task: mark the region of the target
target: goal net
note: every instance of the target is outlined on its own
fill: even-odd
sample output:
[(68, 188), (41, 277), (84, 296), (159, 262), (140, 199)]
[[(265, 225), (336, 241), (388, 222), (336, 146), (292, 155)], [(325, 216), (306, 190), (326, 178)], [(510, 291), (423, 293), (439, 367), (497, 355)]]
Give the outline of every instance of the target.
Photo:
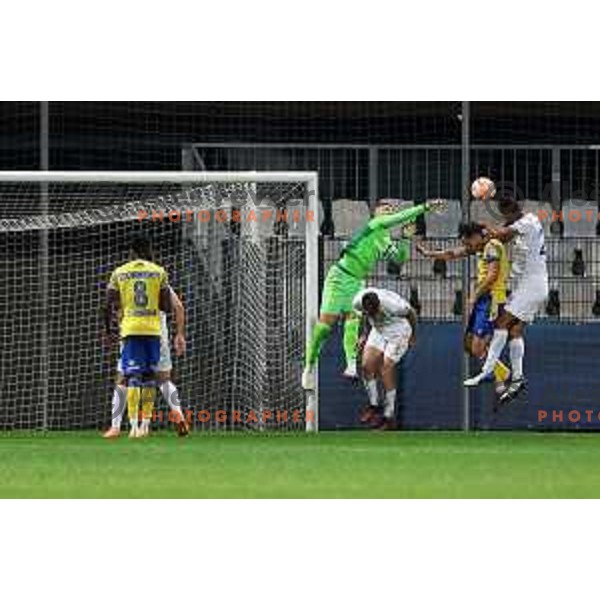
[[(157, 262), (166, 268), (172, 288), (182, 298), (187, 314), (187, 355), (174, 359), (173, 379), (179, 389), (183, 409), (193, 418), (195, 429), (316, 429), (316, 397), (310, 399), (308, 408), (300, 383), (306, 335), (318, 312), (317, 238), (318, 228), (316, 176), (309, 173), (0, 173), (0, 429), (54, 429), (99, 428), (110, 424), (112, 391), (119, 349), (103, 340), (101, 311), (110, 272), (128, 260), (128, 246), (134, 234), (145, 233), (152, 241)], [(156, 423), (168, 422), (168, 407), (157, 401)]]

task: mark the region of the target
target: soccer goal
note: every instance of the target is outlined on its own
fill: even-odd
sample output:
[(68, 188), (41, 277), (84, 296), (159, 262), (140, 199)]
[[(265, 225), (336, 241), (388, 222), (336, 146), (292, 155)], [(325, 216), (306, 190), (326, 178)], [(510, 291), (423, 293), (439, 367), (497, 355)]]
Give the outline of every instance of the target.
[[(318, 313), (318, 193), (316, 173), (297, 172), (194, 172), (0, 172), (0, 429), (64, 429), (97, 428), (110, 424), (112, 391), (119, 348), (102, 339), (101, 308), (110, 271), (128, 260), (128, 245), (133, 235), (142, 232), (152, 240), (157, 262), (167, 269), (172, 287), (182, 299), (187, 312), (187, 355), (174, 361), (173, 378), (180, 391), (183, 408), (193, 419), (195, 429), (288, 429), (313, 431), (318, 429), (318, 395), (307, 398), (300, 385), (305, 341)], [(157, 405), (156, 421), (167, 419), (167, 406)]]

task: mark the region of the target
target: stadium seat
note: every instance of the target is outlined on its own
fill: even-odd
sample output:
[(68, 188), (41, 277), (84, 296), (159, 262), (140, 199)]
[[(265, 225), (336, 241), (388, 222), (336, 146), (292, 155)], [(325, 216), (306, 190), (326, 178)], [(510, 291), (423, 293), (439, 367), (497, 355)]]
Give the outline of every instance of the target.
[(549, 289), (549, 296), (548, 300), (546, 304), (546, 315), (550, 317), (556, 318), (560, 318), (560, 292), (556, 289)]
[(464, 306), (464, 299), (462, 290), (455, 290), (455, 299), (453, 305), (452, 311), (455, 316), (459, 317), (463, 314)]
[(350, 238), (354, 232), (364, 226), (368, 221), (370, 217), (369, 205), (366, 202), (346, 199), (341, 199), (332, 201), (332, 216), (336, 237), (341, 238)]
[(558, 243), (549, 246), (549, 272), (551, 276), (576, 277), (587, 277), (598, 280), (600, 277), (600, 247), (595, 238), (580, 238), (576, 239), (563, 239)]
[(421, 311), (420, 316), (423, 318), (444, 321), (457, 319), (453, 313), (456, 290), (459, 283), (453, 280), (445, 279), (437, 279), (439, 280), (415, 281), (411, 282), (418, 291), (421, 305)]
[(446, 278), (448, 269), (447, 268), (447, 261), (436, 259), (433, 263), (433, 271), (434, 275), (442, 278)]
[(576, 277), (586, 277), (586, 263), (583, 257), (583, 252), (581, 248), (574, 249), (574, 255), (571, 270), (572, 274)]
[(595, 300), (592, 309), (592, 315), (597, 318), (600, 318), (600, 289), (596, 289), (595, 292)]
[(425, 215), (426, 232), (427, 238), (439, 238), (456, 237), (458, 229), (462, 219), (461, 205), (459, 201), (450, 201), (448, 204), (448, 210), (444, 213), (429, 213)]
[(573, 267), (577, 250), (581, 250), (581, 256), (584, 264), (591, 260), (591, 256), (587, 255), (591, 248), (587, 244), (583, 244), (578, 240), (556, 239), (547, 244), (547, 262), (550, 281), (568, 279), (576, 277)]
[(563, 219), (563, 236), (566, 238), (583, 238), (581, 237), (595, 238), (597, 229), (598, 219), (598, 207), (596, 203), (590, 202), (583, 202), (580, 200), (568, 200), (563, 203), (562, 209)]

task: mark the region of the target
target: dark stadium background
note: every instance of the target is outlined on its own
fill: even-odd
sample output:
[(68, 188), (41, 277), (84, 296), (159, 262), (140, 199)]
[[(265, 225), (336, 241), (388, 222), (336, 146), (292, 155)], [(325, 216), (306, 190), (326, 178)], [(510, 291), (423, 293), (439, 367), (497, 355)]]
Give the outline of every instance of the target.
[[(461, 102), (323, 102), (49, 102), (50, 169), (180, 169), (181, 144), (209, 142), (274, 142), (396, 144), (448, 144), (461, 142)], [(476, 144), (598, 144), (600, 135), (600, 102), (472, 102), (471, 107), (471, 143)], [(0, 106), (0, 164), (3, 169), (39, 169), (39, 102), (2, 102)]]
[[(427, 197), (430, 179), (437, 179), (442, 190), (461, 188), (461, 161), (445, 161), (444, 146), (459, 148), (463, 141), (462, 102), (312, 102), (49, 102), (47, 117), (48, 167), (53, 170), (179, 170), (182, 166), (182, 147), (206, 144), (258, 144), (415, 145), (409, 175), (410, 200), (421, 201)], [(500, 174), (527, 189), (531, 198), (539, 201), (542, 189), (553, 181), (551, 149), (559, 148), (561, 188), (554, 192), (555, 207), (565, 199), (566, 189), (585, 191), (587, 201), (596, 206), (599, 174), (598, 149), (600, 142), (600, 102), (471, 102), (469, 144), (490, 147), (471, 159), (471, 175), (489, 174), (497, 178)], [(551, 314), (528, 332), (526, 366), (531, 386), (528, 404), (518, 404), (499, 415), (492, 415), (490, 399), (484, 394), (472, 394), (472, 424), (480, 428), (600, 427), (600, 398), (596, 392), (596, 366), (600, 357), (598, 318), (588, 296), (576, 295), (569, 302), (583, 306), (576, 317), (565, 314)], [(460, 319), (430, 318), (421, 327), (418, 350), (408, 357), (401, 370), (401, 420), (406, 428), (460, 428), (462, 423)], [(0, 170), (39, 170), (44, 159), (39, 138), (43, 119), (39, 102), (1, 102), (0, 107)], [(321, 424), (324, 428), (351, 427), (362, 392), (340, 380), (338, 360), (340, 353), (337, 339), (327, 349), (322, 371)], [(566, 289), (579, 289), (580, 284), (599, 294), (600, 280), (596, 280), (597, 239), (582, 240), (584, 270), (572, 262), (573, 239), (568, 252), (562, 252), (562, 232), (557, 229), (553, 243)], [(428, 171), (428, 150), (419, 151), (417, 145), (439, 147), (440, 167), (435, 173)], [(593, 423), (568, 423), (568, 411), (594, 409)], [(537, 411), (564, 411), (561, 422), (537, 423)], [(228, 168), (215, 151), (206, 153), (206, 168)], [(369, 190), (356, 182), (356, 200), (369, 200)], [(518, 146), (531, 148), (531, 154), (517, 160)], [(325, 187), (322, 196), (326, 207), (331, 200)], [(357, 159), (355, 170), (365, 169)], [(335, 164), (323, 166), (335, 173)]]

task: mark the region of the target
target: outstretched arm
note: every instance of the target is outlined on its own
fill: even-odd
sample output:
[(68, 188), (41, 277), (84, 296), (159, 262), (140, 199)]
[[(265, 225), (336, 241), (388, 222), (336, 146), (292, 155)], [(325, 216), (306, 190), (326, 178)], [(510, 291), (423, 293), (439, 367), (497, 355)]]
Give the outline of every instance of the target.
[(423, 215), (427, 212), (438, 210), (445, 210), (445, 202), (438, 200), (429, 200), (423, 204), (391, 214), (387, 214), (376, 217), (371, 221), (372, 227), (382, 227), (388, 229), (392, 229), (415, 221), (419, 216)]
[(465, 246), (460, 246), (443, 250), (428, 250), (422, 243), (416, 244), (416, 247), (418, 252), (425, 257), (437, 260), (448, 261), (462, 259), (470, 255), (470, 253)]
[(490, 236), (503, 242), (509, 242), (513, 240), (518, 234), (517, 230), (511, 227), (503, 227), (505, 226), (498, 227), (488, 224), (480, 224), (484, 227)]

